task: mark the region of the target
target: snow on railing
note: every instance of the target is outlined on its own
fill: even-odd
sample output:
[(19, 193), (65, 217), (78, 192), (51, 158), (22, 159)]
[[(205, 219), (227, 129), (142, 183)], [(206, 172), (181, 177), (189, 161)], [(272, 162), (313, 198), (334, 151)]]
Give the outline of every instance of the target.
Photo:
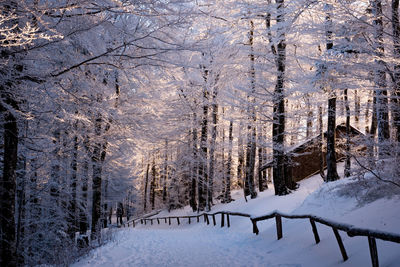
[(371, 258), (372, 266), (377, 267), (379, 266), (378, 255), (376, 243), (376, 239), (398, 243), (400, 243), (400, 235), (376, 230), (365, 229), (356, 227), (353, 225), (341, 223), (330, 220), (313, 215), (292, 215), (283, 213), (276, 211), (270, 213), (265, 215), (254, 217), (249, 217), (253, 225), (253, 233), (258, 234), (259, 230), (257, 226), (257, 222), (274, 218), (276, 219), (277, 237), (278, 240), (283, 237), (282, 230), (282, 217), (288, 219), (309, 219), (316, 243), (318, 244), (320, 240), (317, 228), (315, 222), (326, 225), (331, 227), (333, 231), (337, 241), (344, 261), (346, 261), (348, 258), (344, 245), (338, 230), (346, 232), (348, 236), (352, 237), (357, 236), (364, 236), (368, 237), (368, 240)]
[(213, 213), (204, 213), (195, 215), (179, 216), (173, 216), (149, 218), (156, 215), (161, 211), (158, 211), (152, 214), (148, 214), (140, 218), (133, 219), (123, 224), (123, 225), (127, 224), (129, 228), (130, 222), (134, 228), (135, 226), (135, 221), (140, 221), (140, 223), (146, 225), (149, 221), (153, 226), (153, 221), (157, 221), (158, 225), (162, 221), (171, 225), (171, 220), (176, 218), (178, 225), (181, 223), (180, 219), (188, 219), (188, 223), (191, 224), (191, 219), (196, 219), (198, 223), (203, 216), (205, 223), (210, 224), (210, 215), (212, 218), (214, 227), (216, 224), (216, 215), (221, 214), (221, 227), (225, 227), (225, 215), (226, 219), (227, 227), (230, 227), (230, 216), (248, 217), (251, 221), (253, 226), (253, 232), (257, 235), (260, 233), (256, 222), (275, 218), (276, 223), (277, 235), (278, 240), (283, 237), (282, 224), (282, 218), (291, 219), (309, 219), (316, 243), (318, 244), (320, 240), (316, 224), (316, 222), (323, 224), (332, 228), (344, 261), (346, 261), (348, 258), (343, 242), (338, 230), (346, 232), (349, 237), (360, 236), (364, 236), (368, 237), (372, 266), (377, 267), (379, 266), (377, 246), (376, 245), (376, 239), (398, 243), (400, 243), (400, 235), (382, 231), (359, 228), (350, 224), (341, 223), (326, 219), (318, 216), (306, 214), (304, 215), (286, 214), (275, 210), (268, 214), (260, 216), (252, 216), (245, 213), (225, 211), (220, 211)]

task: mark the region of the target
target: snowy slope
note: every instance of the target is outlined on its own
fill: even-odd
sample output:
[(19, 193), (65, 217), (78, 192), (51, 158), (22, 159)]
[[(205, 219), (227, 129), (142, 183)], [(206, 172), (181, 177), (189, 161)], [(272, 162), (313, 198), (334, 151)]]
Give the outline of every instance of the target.
[[(135, 228), (124, 229), (117, 232), (114, 241), (93, 251), (86, 257), (72, 266), (371, 266), (367, 237), (349, 237), (340, 231), (349, 259), (344, 263), (331, 228), (317, 224), (321, 242), (316, 245), (308, 220), (283, 220), (283, 239), (276, 240), (275, 220), (258, 222), (260, 233), (257, 237), (252, 232), (252, 227), (249, 219), (238, 217), (231, 218), (231, 228), (219, 228), (220, 216), (217, 216), (217, 226), (196, 223), (189, 225), (186, 220), (178, 226), (175, 220), (171, 226), (167, 224), (148, 226), (140, 225)], [(255, 216), (265, 214), (275, 210), (296, 214), (313, 214), (333, 220), (371, 229), (378, 229), (400, 234), (400, 197), (396, 196), (389, 199), (381, 199), (360, 207), (357, 200), (340, 195), (335, 189), (346, 184), (350, 180), (342, 180), (324, 185), (319, 176), (314, 176), (301, 182), (300, 188), (291, 195), (280, 197), (275, 197), (272, 188), (260, 194), (259, 197), (246, 203), (240, 192), (234, 192), (235, 201), (225, 205), (216, 205), (212, 211), (224, 210), (244, 212)], [(377, 240), (380, 266), (400, 266), (400, 244)], [(164, 212), (156, 216), (193, 214), (188, 208), (169, 213)]]

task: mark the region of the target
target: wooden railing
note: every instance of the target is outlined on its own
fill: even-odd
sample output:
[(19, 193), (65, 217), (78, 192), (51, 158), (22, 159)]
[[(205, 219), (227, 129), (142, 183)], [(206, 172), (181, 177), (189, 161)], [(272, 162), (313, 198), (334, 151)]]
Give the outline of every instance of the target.
[(192, 219), (196, 219), (197, 222), (200, 222), (200, 218), (203, 217), (205, 223), (210, 224), (210, 216), (212, 219), (214, 227), (216, 224), (216, 215), (221, 214), (221, 227), (225, 227), (225, 216), (226, 218), (226, 223), (227, 227), (230, 227), (230, 216), (237, 216), (250, 218), (252, 216), (244, 213), (236, 212), (223, 211), (219, 211), (214, 213), (204, 213), (195, 215), (181, 216), (169, 216), (165, 217), (147, 218), (152, 216), (150, 216), (134, 219), (123, 224), (125, 228), (125, 224), (129, 227), (131, 223), (133, 228), (139, 222), (142, 224), (147, 225), (148, 221), (152, 226), (155, 220), (159, 224), (163, 221), (171, 226), (171, 220), (177, 220), (178, 225), (180, 225), (182, 219), (187, 219), (189, 224), (191, 224)]
[(256, 222), (275, 218), (276, 223), (277, 235), (278, 240), (283, 237), (282, 224), (282, 218), (291, 219), (309, 219), (316, 243), (318, 244), (320, 240), (316, 224), (315, 222), (331, 227), (333, 231), (344, 261), (346, 261), (348, 258), (343, 242), (338, 230), (346, 232), (348, 236), (352, 237), (357, 236), (364, 236), (368, 237), (369, 249), (370, 249), (371, 261), (373, 267), (379, 267), (378, 253), (376, 243), (376, 239), (398, 243), (400, 243), (400, 235), (381, 231), (376, 231), (367, 229), (359, 228), (349, 224), (345, 224), (332, 221), (313, 215), (291, 215), (282, 213), (275, 211), (269, 214), (250, 218), (253, 225), (253, 233), (258, 234), (259, 230)]
[(148, 221), (152, 226), (155, 221), (159, 224), (162, 222), (167, 223), (171, 226), (171, 221), (176, 219), (179, 226), (182, 220), (187, 219), (190, 225), (193, 218), (198, 222), (200, 222), (200, 218), (204, 217), (204, 222), (210, 224), (210, 216), (212, 219), (213, 225), (216, 226), (216, 216), (221, 214), (221, 227), (225, 227), (225, 216), (227, 227), (230, 227), (230, 216), (237, 216), (250, 218), (253, 228), (253, 233), (258, 235), (259, 233), (257, 222), (275, 218), (277, 234), (277, 239), (279, 240), (283, 237), (282, 218), (289, 219), (308, 219), (317, 245), (320, 241), (316, 222), (331, 227), (337, 241), (343, 260), (346, 261), (348, 257), (344, 244), (338, 230), (348, 233), (346, 234), (351, 237), (358, 236), (366, 236), (368, 240), (372, 266), (377, 267), (379, 266), (377, 246), (376, 245), (376, 239), (378, 239), (391, 242), (400, 243), (400, 235), (386, 232), (366, 229), (356, 227), (353, 225), (335, 222), (324, 218), (312, 215), (295, 215), (287, 214), (275, 211), (265, 215), (254, 217), (248, 214), (237, 212), (223, 211), (219, 211), (214, 213), (204, 213), (196, 215), (184, 216), (173, 216), (150, 218), (155, 215), (147, 215), (144, 217), (134, 219), (127, 222), (124, 224), (135, 226), (137, 222), (146, 225)]

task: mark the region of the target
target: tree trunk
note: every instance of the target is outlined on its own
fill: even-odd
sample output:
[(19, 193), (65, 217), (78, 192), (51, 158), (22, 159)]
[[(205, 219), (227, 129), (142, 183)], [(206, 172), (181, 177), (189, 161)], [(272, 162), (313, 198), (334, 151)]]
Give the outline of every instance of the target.
[(356, 127), (359, 127), (359, 123), (361, 107), (361, 103), (360, 96), (358, 94), (358, 90), (354, 90), (354, 119)]
[(251, 196), (251, 198), (255, 198), (257, 194), (255, 188), (254, 173), (255, 169), (256, 153), (256, 123), (255, 100), (255, 96), (254, 96), (256, 88), (255, 87), (256, 80), (255, 73), (255, 58), (253, 44), (254, 46), (254, 25), (253, 21), (250, 21), (249, 43), (251, 51), (249, 57), (250, 55), (250, 76), (251, 90), (248, 96), (248, 108), (247, 112), (248, 116), (247, 139), (246, 162), (246, 169), (245, 190), (245, 194)]
[(243, 124), (241, 120), (239, 124), (238, 143), (238, 158), (237, 175), (238, 185), (243, 188), (244, 188), (244, 177), (243, 173), (244, 165), (244, 154), (243, 141), (242, 130)]
[(389, 119), (388, 112), (388, 105), (386, 75), (386, 69), (384, 60), (383, 62), (384, 52), (383, 35), (384, 31), (383, 26), (383, 17), (382, 4), (381, 0), (374, 0), (372, 3), (372, 9), (374, 17), (373, 24), (375, 29), (374, 38), (374, 48), (375, 56), (379, 59), (376, 62), (376, 67), (374, 70), (374, 82), (376, 86), (375, 93), (376, 91), (376, 103), (377, 125), (378, 131), (379, 151), (379, 155), (382, 156), (387, 152), (387, 143), (390, 137)]
[(326, 157), (327, 167), (327, 172), (326, 181), (334, 181), (340, 178), (337, 172), (336, 155), (335, 146), (336, 118), (336, 95), (331, 95), (328, 101), (328, 119), (327, 142), (327, 153)]
[(313, 122), (313, 112), (312, 107), (310, 101), (310, 96), (308, 95), (307, 94), (306, 99), (307, 112), (306, 127), (306, 139), (307, 139), (311, 138), (312, 134)]
[(350, 128), (350, 110), (348, 98), (348, 89), (345, 89), (344, 92), (344, 98), (346, 114), (346, 141), (345, 150), (346, 158), (345, 162), (344, 175), (345, 177), (349, 177), (350, 175), (351, 162), (350, 147), (350, 139), (351, 135)]
[(277, 6), (277, 23), (278, 27), (277, 32), (279, 42), (276, 49), (272, 51), (276, 51), (275, 56), (275, 60), (277, 71), (277, 78), (273, 98), (273, 127), (272, 131), (274, 164), (273, 169), (273, 176), (275, 191), (275, 195), (284, 195), (289, 193), (285, 179), (285, 170), (284, 172), (285, 164), (284, 146), (285, 130), (285, 105), (284, 84), (285, 80), (286, 58), (285, 24), (285, 13), (284, 0), (276, 0)]
[[(340, 178), (337, 172), (336, 153), (335, 135), (336, 131), (336, 94), (333, 89), (329, 89), (331, 90), (328, 101), (328, 118), (327, 141), (327, 152), (326, 156), (327, 168), (327, 174), (326, 181), (334, 181)], [(326, 37), (327, 41), (326, 46), (327, 54), (333, 48), (332, 33), (332, 25), (331, 12), (330, 14), (332, 8), (330, 4), (325, 4), (326, 14), (326, 19), (325, 23), (326, 31)]]
[[(259, 170), (263, 165), (264, 157), (264, 150), (263, 145), (264, 139), (263, 128), (261, 123), (259, 123), (258, 129), (258, 166)], [(259, 191), (262, 192), (264, 191), (266, 183), (266, 180), (264, 176), (264, 172), (262, 171), (258, 171), (258, 183)]]
[(150, 163), (147, 164), (147, 165), (145, 177), (144, 188), (144, 200), (143, 198), (144, 204), (143, 202), (144, 207), (143, 208), (145, 213), (147, 210), (147, 190), (148, 186), (149, 176)]
[(150, 185), (150, 199), (151, 209), (154, 210), (155, 208), (155, 196), (156, 178), (156, 172), (155, 159), (153, 158), (152, 166), (151, 171), (152, 179)]
[(82, 168), (82, 185), (81, 189), (82, 193), (82, 197), (80, 201), (80, 205), (79, 208), (80, 212), (79, 219), (79, 225), (80, 233), (82, 234), (86, 234), (86, 230), (87, 232), (89, 226), (89, 222), (87, 213), (88, 193), (89, 171), (89, 160), (88, 158), (90, 154), (89, 141), (88, 137), (86, 136), (84, 141), (83, 144), (87, 153), (88, 157), (85, 157)]
[(207, 154), (208, 150), (207, 146), (208, 134), (208, 92), (207, 88), (208, 70), (203, 66), (203, 78), (205, 82), (203, 90), (203, 113), (201, 125), (201, 130), (200, 153), (200, 158), (199, 162), (200, 164), (199, 168), (198, 191), (198, 211), (203, 211), (206, 206), (207, 196), (206, 197), (207, 189), (206, 187), (208, 179), (207, 158)]
[[(101, 143), (97, 141), (94, 145), (92, 156), (92, 169), (93, 173), (92, 178), (93, 179), (92, 184), (92, 213), (91, 234), (91, 240), (96, 240), (100, 238), (100, 233), (101, 227), (100, 223), (101, 215), (102, 186), (102, 180), (101, 173), (102, 175), (101, 154)], [(99, 138), (101, 134), (102, 118), (100, 112), (97, 116), (95, 123), (95, 135)]]
[[(192, 172), (192, 177), (190, 195), (190, 205), (194, 213), (197, 209), (196, 194), (196, 185), (198, 177), (198, 158), (197, 137), (197, 131), (194, 127), (192, 130), (193, 140), (193, 160), (192, 164), (193, 168), (191, 168)], [(196, 124), (196, 114), (194, 114), (194, 121)]]
[(166, 205), (167, 197), (167, 189), (168, 171), (168, 140), (165, 140), (165, 152), (164, 167), (162, 180), (163, 182), (163, 187), (162, 196), (164, 205)]
[[(3, 169), (3, 173), (0, 185), (0, 194), (1, 198), (0, 213), (0, 231), (1, 235), (0, 244), (0, 266), (16, 266), (17, 264), (15, 226), (15, 206), (16, 184), (16, 172), (18, 157), (18, 127), (16, 118), (13, 111), (9, 110), (0, 103), (0, 110), (3, 114), (4, 122), (4, 133), (3, 137), (4, 141)], [(4, 102), (16, 110), (18, 110), (17, 102), (13, 99), (11, 94), (5, 92), (3, 85), (0, 85), (1, 96)]]
[(326, 178), (324, 172), (325, 164), (323, 150), (324, 135), (323, 128), (323, 121), (322, 110), (322, 106), (319, 106), (319, 136), (318, 140), (319, 144), (319, 172), (321, 177), (325, 182)]
[(229, 144), (227, 168), (226, 173), (225, 192), (224, 199), (225, 203), (228, 203), (232, 201), (231, 194), (231, 178), (232, 170), (231, 172), (232, 164), (232, 157), (233, 137), (233, 122), (234, 121), (230, 120), (229, 131)]
[[(394, 127), (396, 130), (396, 139), (399, 144), (400, 142), (400, 64), (395, 64), (394, 69), (394, 76), (393, 101), (394, 105), (393, 110), (393, 117)], [(394, 56), (396, 60), (400, 60), (400, 30), (399, 7), (399, 0), (392, 0), (392, 28), (393, 36)], [(400, 151), (397, 152), (400, 153)]]
[(73, 149), (72, 154), (71, 171), (72, 169), (70, 185), (71, 191), (71, 199), (69, 205), (68, 228), (68, 232), (70, 236), (70, 238), (74, 241), (75, 233), (78, 229), (77, 222), (76, 210), (77, 206), (77, 171), (78, 151), (79, 147), (78, 142), (77, 130), (78, 126), (78, 124), (77, 120), (74, 124), (74, 132), (75, 130), (73, 141)]
[(216, 102), (217, 100), (218, 89), (215, 85), (213, 89), (212, 102), (212, 118), (211, 139), (210, 145), (209, 162), (209, 170), (207, 192), (207, 211), (210, 211), (213, 204), (213, 184), (215, 169), (214, 171), (215, 155), (215, 147), (217, 136), (217, 132), (218, 110), (218, 106)]

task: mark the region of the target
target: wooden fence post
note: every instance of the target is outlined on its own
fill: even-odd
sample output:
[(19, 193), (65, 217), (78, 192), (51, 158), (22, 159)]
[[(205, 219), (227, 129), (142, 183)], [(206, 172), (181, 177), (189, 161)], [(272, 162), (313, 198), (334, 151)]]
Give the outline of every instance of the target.
[(176, 216), (178, 225), (180, 225), (180, 221), (178, 216), (177, 218)]
[(168, 220), (169, 221), (169, 225), (171, 225), (171, 217), (169, 217)]
[(191, 217), (188, 217), (188, 223), (191, 224)]
[(164, 220), (165, 218), (165, 223), (167, 223), (167, 218), (165, 216)]
[(224, 227), (224, 217), (225, 219), (224, 213), (221, 213), (221, 227)]
[(230, 220), (229, 213), (226, 214), (227, 216), (226, 215), (227, 219), (227, 226), (229, 229), (230, 225)]
[(212, 214), (213, 222), (214, 227), (216, 224), (215, 214)]
[(160, 224), (160, 222), (158, 218), (157, 219), (158, 224)]
[(276, 221), (277, 237), (278, 240), (282, 238), (283, 234), (282, 236), (282, 221), (281, 216), (277, 214), (275, 217)]
[(257, 221), (252, 219), (251, 220), (251, 221), (253, 225), (253, 234), (254, 232), (257, 236), (259, 234), (259, 230), (257, 226)]
[(143, 224), (143, 219), (140, 220), (141, 224)]
[(320, 241), (320, 240), (317, 228), (315, 222), (311, 217), (310, 220), (310, 221), (312, 228), (312, 229), (315, 239), (317, 245)]
[(379, 267), (378, 253), (377, 250), (376, 241), (374, 237), (372, 237), (368, 236), (368, 240), (370, 252), (372, 265), (374, 267)]
[(153, 219), (149, 220), (151, 221), (151, 225), (153, 225)]
[(333, 227), (332, 228), (338, 243), (342, 256), (344, 261), (346, 261), (348, 258), (343, 242), (339, 233), (337, 229)]
[(134, 229), (135, 225), (135, 221), (133, 220), (132, 222), (134, 223), (132, 224)]
[(147, 223), (147, 219), (144, 219), (145, 226)]
[(199, 220), (200, 216), (198, 214), (197, 219), (197, 223), (199, 223)]
[(207, 225), (209, 225), (210, 224), (208, 214), (204, 215), (206, 216)]

